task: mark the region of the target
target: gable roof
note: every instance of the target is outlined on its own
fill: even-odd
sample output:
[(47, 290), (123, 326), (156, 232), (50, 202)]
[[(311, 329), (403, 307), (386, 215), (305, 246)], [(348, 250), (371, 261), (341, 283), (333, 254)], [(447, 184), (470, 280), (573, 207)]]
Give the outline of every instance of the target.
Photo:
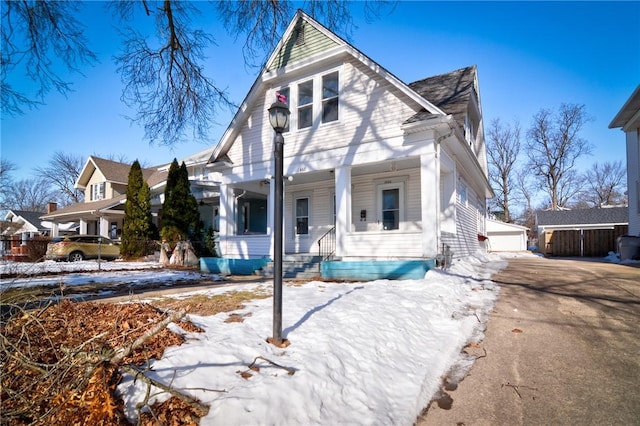
[(39, 231), (44, 231), (48, 229), (42, 225), (40, 217), (45, 212), (39, 212), (19, 210), (9, 210), (5, 216), (5, 220), (15, 217), (20, 218), (26, 223), (31, 225)]
[[(243, 122), (247, 120), (252, 111), (251, 105), (255, 103), (257, 97), (261, 95), (261, 90), (264, 85), (293, 69), (303, 67), (317, 60), (327, 59), (341, 55), (349, 55), (368, 67), (383, 78), (413, 101), (427, 113), (431, 114), (430, 118), (437, 116), (446, 116), (445, 112), (424, 97), (414, 91), (410, 87), (384, 68), (301, 10), (298, 10), (258, 76), (222, 137), (212, 152), (209, 162), (213, 163), (225, 156), (239, 131)], [(315, 34), (316, 39), (315, 47), (307, 51), (297, 50), (296, 43), (300, 27), (310, 28)]]
[[(76, 187), (85, 188), (89, 180), (97, 168), (102, 173), (106, 181), (126, 185), (128, 182), (128, 177), (131, 166), (130, 164), (109, 160), (94, 156), (89, 156), (76, 182)], [(148, 181), (153, 177), (154, 184), (159, 183), (159, 178), (161, 181), (161, 176), (153, 176), (159, 172), (156, 167), (152, 168), (141, 168), (144, 179), (148, 182), (150, 187), (154, 186)]]
[(610, 129), (622, 127), (624, 131), (629, 124), (633, 124), (633, 121), (637, 122), (640, 127), (640, 85), (638, 85), (634, 92), (616, 115), (609, 125)]
[[(456, 70), (451, 72), (430, 77), (411, 83), (408, 86), (426, 99), (431, 102), (446, 113), (453, 115), (456, 120), (462, 128), (464, 124), (464, 116), (466, 115), (468, 106), (471, 101), (478, 98), (476, 88), (477, 69), (475, 65)], [(408, 123), (419, 121), (433, 117), (433, 114), (423, 110), (410, 118), (405, 122)]]
[(628, 223), (628, 207), (612, 207), (553, 211), (547, 211), (541, 210), (536, 212), (537, 226), (566, 226), (581, 225), (604, 224), (624, 224)]

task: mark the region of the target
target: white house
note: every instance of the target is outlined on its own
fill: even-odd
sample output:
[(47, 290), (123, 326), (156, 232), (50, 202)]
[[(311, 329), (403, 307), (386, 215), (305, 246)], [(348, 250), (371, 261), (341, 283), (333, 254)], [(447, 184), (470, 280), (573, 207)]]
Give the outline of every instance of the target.
[(640, 236), (640, 84), (609, 125), (609, 128), (620, 128), (626, 135), (627, 180), (628, 196), (628, 215), (629, 235), (634, 236)]
[(328, 254), (342, 261), (432, 261), (445, 250), (459, 258), (479, 249), (478, 234), (485, 234), (486, 199), (493, 196), (488, 180), (485, 142), (476, 66), (470, 67), (407, 84), (300, 10), (292, 21), (221, 139), (212, 149), (206, 163), (191, 162), (188, 166), (197, 174), (205, 172), (207, 181), (219, 184), (219, 197), (210, 199), (219, 218), (219, 240), (221, 256), (226, 259), (268, 259), (273, 257), (274, 189), (273, 130), (268, 121), (268, 108), (279, 96), (286, 98), (291, 115), (289, 128), (284, 132), (284, 204), (284, 251), (289, 254), (318, 254), (319, 242), (329, 237), (335, 244)]

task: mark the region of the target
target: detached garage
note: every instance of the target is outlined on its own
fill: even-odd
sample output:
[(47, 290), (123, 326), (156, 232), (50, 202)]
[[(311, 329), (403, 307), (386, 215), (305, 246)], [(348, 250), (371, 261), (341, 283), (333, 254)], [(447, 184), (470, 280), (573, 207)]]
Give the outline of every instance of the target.
[(527, 234), (528, 228), (519, 225), (487, 219), (486, 224), (487, 239), (485, 243), (488, 251), (493, 252), (508, 252), (523, 251), (527, 250)]
[(536, 219), (539, 242), (539, 250), (546, 256), (557, 256), (570, 257), (574, 256), (587, 257), (604, 257), (610, 252), (617, 252), (617, 237), (628, 234), (628, 207), (609, 207), (556, 211), (537, 211)]

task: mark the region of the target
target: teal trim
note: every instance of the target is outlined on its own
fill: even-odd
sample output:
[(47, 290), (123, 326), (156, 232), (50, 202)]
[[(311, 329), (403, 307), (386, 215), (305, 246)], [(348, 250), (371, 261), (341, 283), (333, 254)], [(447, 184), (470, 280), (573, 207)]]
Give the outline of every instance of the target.
[(365, 281), (381, 279), (422, 279), (428, 270), (435, 268), (435, 259), (427, 259), (425, 260), (370, 261), (332, 261), (322, 262), (321, 267), (321, 274), (323, 279), (335, 279), (355, 281)]
[(238, 259), (224, 258), (202, 257), (200, 260), (200, 271), (204, 273), (215, 273), (229, 275), (253, 275), (258, 270), (262, 268), (272, 260), (270, 259)]

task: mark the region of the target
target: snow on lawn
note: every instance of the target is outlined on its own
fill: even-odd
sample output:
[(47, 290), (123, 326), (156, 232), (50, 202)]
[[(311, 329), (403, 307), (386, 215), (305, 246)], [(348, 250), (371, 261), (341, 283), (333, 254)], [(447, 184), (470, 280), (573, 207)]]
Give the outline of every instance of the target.
[[(209, 316), (188, 315), (190, 320), (204, 329), (205, 333), (186, 333), (187, 342), (181, 346), (168, 348), (161, 360), (153, 361), (148, 375), (197, 398), (211, 407), (208, 415), (200, 421), (202, 425), (284, 425), (343, 424), (411, 425), (440, 388), (444, 377), (463, 377), (473, 361), (460, 355), (466, 344), (481, 341), (488, 314), (497, 299), (498, 286), (488, 278), (507, 265), (504, 255), (479, 254), (463, 261), (457, 261), (447, 270), (430, 270), (422, 280), (383, 280), (348, 283), (311, 282), (301, 285), (285, 285), (283, 292), (283, 336), (292, 343), (286, 348), (278, 348), (264, 341), (272, 335), (273, 307), (271, 298), (253, 300), (236, 313), (245, 317), (243, 322), (225, 322), (230, 312)], [(135, 418), (135, 405), (144, 399), (147, 385), (126, 375), (118, 388), (126, 403), (128, 416)], [(270, 288), (270, 281), (262, 283), (230, 285), (196, 293), (209, 295), (257, 288)], [(247, 369), (258, 356), (295, 371), (292, 375), (263, 359), (257, 359), (258, 372)], [(153, 388), (151, 403), (168, 399), (169, 395)], [(245, 379), (241, 372), (247, 372), (252, 375)]]
[[(179, 281), (201, 280), (205, 277), (211, 279), (211, 274), (202, 274), (198, 272), (167, 269), (161, 264), (157, 262), (127, 262), (119, 261), (105, 262), (90, 261), (70, 262), (61, 262), (47, 261), (36, 263), (12, 262), (0, 262), (0, 273), (3, 277), (10, 274), (18, 277), (0, 279), (0, 291), (14, 287), (57, 286), (63, 285), (70, 286), (89, 284), (104, 284), (120, 282), (126, 282), (131, 286), (160, 282), (170, 286), (172, 282)], [(59, 274), (57, 275), (42, 275), (44, 274)]]

